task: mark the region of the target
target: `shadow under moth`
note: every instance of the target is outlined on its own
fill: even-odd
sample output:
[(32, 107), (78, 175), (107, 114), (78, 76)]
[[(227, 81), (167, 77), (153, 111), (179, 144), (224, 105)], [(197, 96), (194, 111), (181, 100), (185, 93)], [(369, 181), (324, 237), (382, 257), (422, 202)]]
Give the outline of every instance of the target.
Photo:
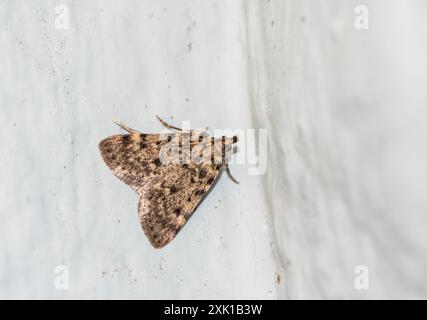
[(104, 139), (99, 144), (99, 149), (103, 159), (114, 175), (134, 189), (140, 196), (138, 207), (138, 212), (141, 226), (153, 247), (162, 248), (174, 239), (213, 186), (224, 169), (233, 181), (237, 182), (231, 175), (228, 165), (228, 159), (232, 152), (232, 147), (238, 140), (238, 136), (214, 138), (208, 135), (206, 130), (183, 130), (169, 124), (157, 117), (161, 123), (172, 132), (163, 134), (148, 134), (139, 132), (115, 121), (127, 134), (114, 135)]

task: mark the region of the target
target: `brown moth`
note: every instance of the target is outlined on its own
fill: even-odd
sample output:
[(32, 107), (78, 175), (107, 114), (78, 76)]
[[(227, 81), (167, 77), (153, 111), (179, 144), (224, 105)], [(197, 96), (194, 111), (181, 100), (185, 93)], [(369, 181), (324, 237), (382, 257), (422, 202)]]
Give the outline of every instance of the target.
[(115, 121), (122, 128), (129, 133), (111, 136), (99, 142), (99, 149), (103, 159), (114, 175), (134, 189), (140, 196), (138, 210), (141, 225), (151, 244), (156, 248), (162, 248), (172, 240), (183, 227), (214, 184), (224, 168), (233, 181), (238, 183), (231, 175), (228, 165), (228, 157), (232, 151), (232, 145), (238, 141), (238, 136), (216, 138), (208, 136), (206, 131), (192, 130), (186, 131), (170, 125), (157, 117), (164, 127), (175, 131), (167, 134), (148, 134), (139, 132)]

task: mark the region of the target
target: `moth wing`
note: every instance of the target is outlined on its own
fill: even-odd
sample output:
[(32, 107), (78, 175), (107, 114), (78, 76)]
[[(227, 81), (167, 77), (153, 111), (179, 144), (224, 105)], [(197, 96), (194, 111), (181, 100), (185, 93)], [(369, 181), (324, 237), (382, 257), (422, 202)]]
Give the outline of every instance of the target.
[(156, 248), (162, 248), (172, 240), (187, 222), (197, 207), (206, 195), (216, 180), (219, 175), (221, 166), (213, 164), (201, 163), (202, 164), (176, 165), (164, 165), (160, 174), (153, 177), (139, 190), (140, 198), (138, 207), (140, 222), (143, 229), (151, 244)]
[(143, 185), (147, 182), (149, 178), (157, 173), (159, 153), (162, 146), (168, 143), (164, 136), (157, 134), (147, 134), (131, 133), (133, 134), (116, 135), (108, 137), (103, 140), (99, 143), (99, 149), (103, 159), (114, 175), (137, 191)]

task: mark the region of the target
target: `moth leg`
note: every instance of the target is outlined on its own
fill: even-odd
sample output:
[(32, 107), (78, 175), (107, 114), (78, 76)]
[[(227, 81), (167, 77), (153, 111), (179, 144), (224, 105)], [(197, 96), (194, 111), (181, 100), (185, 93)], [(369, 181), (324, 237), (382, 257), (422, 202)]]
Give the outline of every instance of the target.
[(230, 178), (234, 183), (239, 184), (239, 183), (232, 175), (229, 168), (228, 164), (225, 164), (225, 168), (227, 173)]
[(129, 133), (131, 134), (134, 133), (138, 133), (139, 135), (140, 131), (139, 133), (138, 131), (126, 126), (126, 125), (123, 124), (113, 119), (113, 122)]
[(182, 129), (171, 125), (166, 122), (163, 120), (157, 115), (156, 116), (158, 120), (159, 120), (162, 125), (169, 129), (174, 129), (180, 131), (182, 131)]

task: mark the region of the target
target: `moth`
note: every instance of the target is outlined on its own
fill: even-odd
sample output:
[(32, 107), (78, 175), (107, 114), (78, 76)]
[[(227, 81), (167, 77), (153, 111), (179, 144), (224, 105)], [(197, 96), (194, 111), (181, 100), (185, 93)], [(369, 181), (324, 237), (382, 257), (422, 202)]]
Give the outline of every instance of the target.
[(183, 130), (167, 123), (157, 116), (159, 122), (169, 130), (167, 134), (156, 134), (142, 133), (114, 120), (112, 120), (128, 133), (115, 135), (106, 138), (99, 143), (99, 148), (102, 158), (114, 175), (134, 189), (139, 196), (138, 212), (140, 223), (145, 234), (154, 248), (162, 248), (173, 240), (186, 223), (214, 185), (223, 170), (225, 170), (233, 181), (238, 183), (231, 174), (228, 165), (229, 157), (232, 153), (233, 145), (238, 142), (238, 136), (214, 138), (208, 135), (207, 130)]

